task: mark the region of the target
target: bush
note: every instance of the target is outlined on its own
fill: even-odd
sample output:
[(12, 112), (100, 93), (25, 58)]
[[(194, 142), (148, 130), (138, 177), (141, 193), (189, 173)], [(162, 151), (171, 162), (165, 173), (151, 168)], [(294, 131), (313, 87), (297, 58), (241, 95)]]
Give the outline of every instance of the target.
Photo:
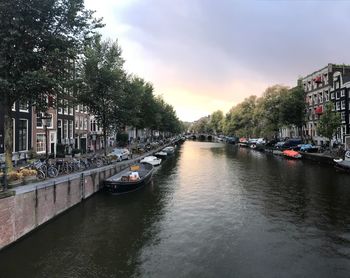
[(82, 152), (80, 149), (73, 149), (72, 151), (72, 155), (79, 154)]
[(128, 142), (129, 137), (127, 133), (118, 133), (117, 135), (117, 139), (116, 137), (119, 146), (125, 146), (129, 143)]
[(37, 157), (37, 153), (35, 152), (33, 148), (31, 148), (30, 150), (29, 148), (28, 154), (28, 158), (31, 159), (35, 159)]
[(33, 169), (34, 170), (30, 169), (23, 169), (20, 171), (20, 175), (21, 173), (23, 177), (30, 176), (35, 176), (37, 175), (37, 171)]
[(15, 171), (10, 171), (12, 172), (9, 172), (7, 176), (8, 176), (8, 181), (12, 181), (19, 180), (24, 176), (20, 173)]
[(65, 156), (65, 145), (63, 144), (57, 144), (56, 155), (56, 157), (60, 158), (64, 158)]

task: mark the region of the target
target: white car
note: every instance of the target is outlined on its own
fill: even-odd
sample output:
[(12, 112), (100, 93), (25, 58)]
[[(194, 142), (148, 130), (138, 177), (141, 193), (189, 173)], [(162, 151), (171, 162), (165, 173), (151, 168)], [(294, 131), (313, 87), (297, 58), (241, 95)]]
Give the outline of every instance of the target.
[(123, 149), (119, 148), (114, 148), (112, 152), (107, 155), (109, 156), (116, 157), (116, 158), (117, 161), (121, 161), (126, 159), (130, 159), (129, 158), (130, 153), (128, 149), (122, 148)]

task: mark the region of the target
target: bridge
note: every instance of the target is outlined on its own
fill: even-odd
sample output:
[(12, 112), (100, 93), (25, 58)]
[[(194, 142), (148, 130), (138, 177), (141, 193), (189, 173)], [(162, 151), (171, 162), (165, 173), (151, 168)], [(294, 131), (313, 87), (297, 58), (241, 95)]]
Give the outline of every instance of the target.
[(207, 133), (193, 133), (189, 135), (188, 134), (188, 138), (195, 140), (208, 141), (212, 141), (215, 137), (215, 135)]

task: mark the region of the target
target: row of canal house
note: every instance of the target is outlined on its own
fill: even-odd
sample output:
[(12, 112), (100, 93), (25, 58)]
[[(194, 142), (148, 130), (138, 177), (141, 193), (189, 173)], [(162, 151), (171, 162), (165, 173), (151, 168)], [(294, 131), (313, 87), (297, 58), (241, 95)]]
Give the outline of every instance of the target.
[[(328, 65), (304, 77), (299, 80), (304, 91), (307, 110), (306, 113), (306, 120), (301, 132), (306, 141), (312, 142), (318, 145), (329, 144), (329, 139), (321, 136), (317, 131), (318, 122), (324, 111), (325, 104), (329, 102), (333, 102), (333, 111), (340, 113), (342, 121), (342, 125), (338, 129), (336, 136), (331, 141), (344, 144), (347, 149), (350, 149), (350, 65), (346, 65), (328, 64)], [(300, 131), (295, 127), (285, 127), (280, 130), (280, 135), (283, 137), (296, 137), (300, 136)]]
[[(44, 113), (35, 111), (35, 107), (32, 107), (29, 103), (17, 102), (13, 105), (12, 111), (13, 127), (13, 160), (18, 161), (26, 158), (29, 151), (35, 152), (38, 154), (46, 154), (46, 141), (48, 154), (69, 153), (74, 149), (80, 149), (83, 153), (102, 149), (104, 145), (102, 133), (102, 129), (98, 125), (96, 118), (88, 113), (87, 107), (83, 105), (73, 105), (73, 100), (69, 96), (65, 99), (58, 100), (57, 108), (53, 108), (52, 100), (48, 99), (49, 109)], [(129, 139), (132, 143), (137, 139), (142, 140), (151, 135), (147, 129), (141, 129), (137, 130), (131, 127), (126, 127), (125, 132), (129, 134)], [(4, 161), (4, 115), (0, 106), (0, 161)], [(107, 146), (114, 146), (115, 140), (115, 136), (107, 137)], [(159, 133), (153, 133), (153, 136), (159, 136)]]
[[(35, 107), (23, 102), (16, 102), (13, 106), (12, 110), (13, 128), (13, 160), (20, 160), (26, 157), (26, 154), (31, 150), (39, 154), (46, 154), (46, 141), (47, 143), (47, 150), (49, 154), (65, 153), (70, 152), (73, 148), (79, 149), (83, 152), (90, 150), (98, 150), (102, 148), (103, 144), (102, 131), (99, 127), (95, 118), (88, 113), (86, 106), (81, 105), (73, 106), (71, 99), (63, 99), (58, 101), (57, 109), (52, 107), (48, 99), (50, 108), (44, 113), (35, 111)], [(4, 115), (0, 109), (0, 160), (3, 160), (4, 146)]]

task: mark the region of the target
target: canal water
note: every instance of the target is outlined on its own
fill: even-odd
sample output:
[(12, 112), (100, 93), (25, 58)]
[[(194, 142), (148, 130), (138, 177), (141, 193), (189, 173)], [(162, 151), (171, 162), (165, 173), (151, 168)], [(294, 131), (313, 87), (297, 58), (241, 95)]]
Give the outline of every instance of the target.
[(331, 167), (300, 161), (296, 161), (218, 143), (186, 141), (178, 150), (177, 154), (163, 163), (157, 171), (151, 184), (136, 192), (121, 196), (112, 196), (101, 193), (94, 196), (0, 253), (0, 277), (68, 277), (264, 277), (350, 277), (350, 175), (338, 173)]

